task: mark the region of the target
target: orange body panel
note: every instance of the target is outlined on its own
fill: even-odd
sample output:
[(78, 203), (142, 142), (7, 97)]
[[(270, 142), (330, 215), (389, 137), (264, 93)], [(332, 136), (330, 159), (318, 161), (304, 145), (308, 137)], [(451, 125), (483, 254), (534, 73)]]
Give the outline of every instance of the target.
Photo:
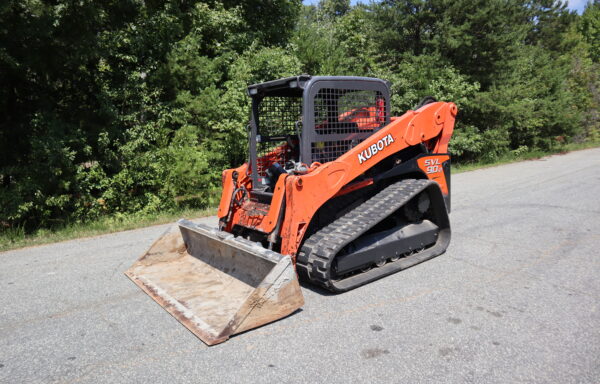
[(443, 163), (451, 158), (449, 155), (440, 155), (436, 156), (429, 156), (417, 159), (417, 163), (420, 169), (426, 174), (429, 179), (437, 182), (440, 186), (442, 192), (445, 196), (449, 192), (443, 168)]
[[(263, 215), (256, 211), (256, 202), (253, 208), (241, 206), (236, 209), (225, 229), (230, 231), (234, 224), (244, 225), (268, 234), (274, 229), (285, 195), (285, 213), (280, 235), (282, 240), (280, 253), (293, 256), (294, 261), (305, 232), (313, 216), (322, 205), (333, 197), (347, 192), (353, 186), (348, 184), (380, 161), (408, 147), (422, 143), (433, 146), (435, 154), (447, 152), (448, 142), (452, 134), (457, 109), (455, 104), (446, 102), (435, 102), (426, 105), (415, 111), (409, 111), (400, 117), (395, 118), (387, 125), (335, 160), (321, 165), (313, 166), (307, 174), (299, 175), (284, 175), (278, 180), (271, 204)], [(441, 165), (450, 156), (442, 154), (438, 157), (428, 157), (418, 164), (429, 178), (438, 182), (443, 192), (447, 194), (448, 190)], [(219, 213), (220, 218), (227, 216), (234, 188), (232, 176), (233, 170), (224, 171), (223, 192)], [(248, 183), (247, 166), (236, 168), (240, 176), (238, 183)], [(427, 168), (437, 164), (426, 163), (426, 159), (437, 159), (440, 165), (439, 169)], [(248, 209), (254, 209), (255, 216), (249, 215)]]
[(371, 178), (369, 179), (353, 183), (345, 186), (337, 193), (332, 197), (336, 197), (344, 195), (360, 189), (373, 184), (373, 179)]
[(286, 175), (282, 175), (279, 179), (275, 187), (275, 192), (270, 205), (247, 201), (238, 209), (234, 211), (231, 221), (234, 224), (239, 225), (266, 233), (270, 233), (275, 228), (280, 212), (283, 207), (282, 203), (285, 196), (284, 190), (285, 186)]
[[(222, 175), (222, 189), (221, 198), (217, 214), (218, 218), (223, 218), (228, 215), (234, 189), (239, 186), (243, 186), (247, 188), (251, 188), (251, 181), (247, 174), (248, 168), (248, 164), (244, 164), (238, 168), (225, 170)], [(234, 184), (233, 177), (234, 172), (238, 173), (237, 185)]]

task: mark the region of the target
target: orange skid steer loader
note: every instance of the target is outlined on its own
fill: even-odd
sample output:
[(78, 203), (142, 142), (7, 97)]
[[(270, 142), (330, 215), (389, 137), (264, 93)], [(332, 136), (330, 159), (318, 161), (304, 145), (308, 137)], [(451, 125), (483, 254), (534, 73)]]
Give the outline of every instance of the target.
[(156, 241), (151, 247), (126, 273), (136, 284), (208, 345), (223, 342), (233, 335), (284, 317), (299, 309), (304, 302), (297, 277), (335, 292), (346, 291), (440, 255), (446, 250), (450, 240), (450, 157), (447, 151), (457, 112), (456, 104), (427, 98), (417, 107), (399, 117), (390, 117), (390, 85), (381, 79), (358, 77), (328, 77), (301, 75), (248, 86), (248, 93), (252, 101), (249, 140), (249, 162), (237, 168), (225, 170), (222, 175), (222, 195), (218, 211), (219, 227), (215, 228), (182, 220)]

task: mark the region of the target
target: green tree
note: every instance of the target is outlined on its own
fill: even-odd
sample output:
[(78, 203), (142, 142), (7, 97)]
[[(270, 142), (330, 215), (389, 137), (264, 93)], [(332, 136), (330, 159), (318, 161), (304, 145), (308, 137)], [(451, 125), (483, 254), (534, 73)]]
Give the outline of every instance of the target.
[(588, 2), (584, 11), (581, 17), (581, 20), (579, 24), (579, 29), (587, 42), (590, 46), (589, 52), (591, 57), (596, 63), (600, 62), (600, 1), (594, 0), (594, 2)]

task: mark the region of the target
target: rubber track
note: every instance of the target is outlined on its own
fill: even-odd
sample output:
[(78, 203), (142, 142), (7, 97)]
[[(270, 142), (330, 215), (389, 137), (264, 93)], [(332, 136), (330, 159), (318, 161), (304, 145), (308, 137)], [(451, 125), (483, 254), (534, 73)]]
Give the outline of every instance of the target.
[(380, 222), (395, 212), (433, 182), (429, 180), (406, 179), (389, 186), (356, 208), (315, 233), (306, 240), (297, 257), (297, 270), (314, 283), (327, 289), (334, 290), (331, 280), (331, 269), (334, 258), (341, 251), (343, 247), (359, 237)]

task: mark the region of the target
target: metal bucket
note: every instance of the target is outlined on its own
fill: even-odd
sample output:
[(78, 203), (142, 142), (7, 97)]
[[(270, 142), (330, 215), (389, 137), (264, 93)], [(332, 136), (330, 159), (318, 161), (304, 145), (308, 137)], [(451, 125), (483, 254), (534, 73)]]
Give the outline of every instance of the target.
[(291, 258), (264, 248), (257, 244), (210, 227), (180, 219), (177, 224), (160, 237), (125, 273), (130, 278), (159, 304), (209, 346), (225, 341), (232, 335), (263, 325), (291, 314), (303, 305), (304, 301)]

